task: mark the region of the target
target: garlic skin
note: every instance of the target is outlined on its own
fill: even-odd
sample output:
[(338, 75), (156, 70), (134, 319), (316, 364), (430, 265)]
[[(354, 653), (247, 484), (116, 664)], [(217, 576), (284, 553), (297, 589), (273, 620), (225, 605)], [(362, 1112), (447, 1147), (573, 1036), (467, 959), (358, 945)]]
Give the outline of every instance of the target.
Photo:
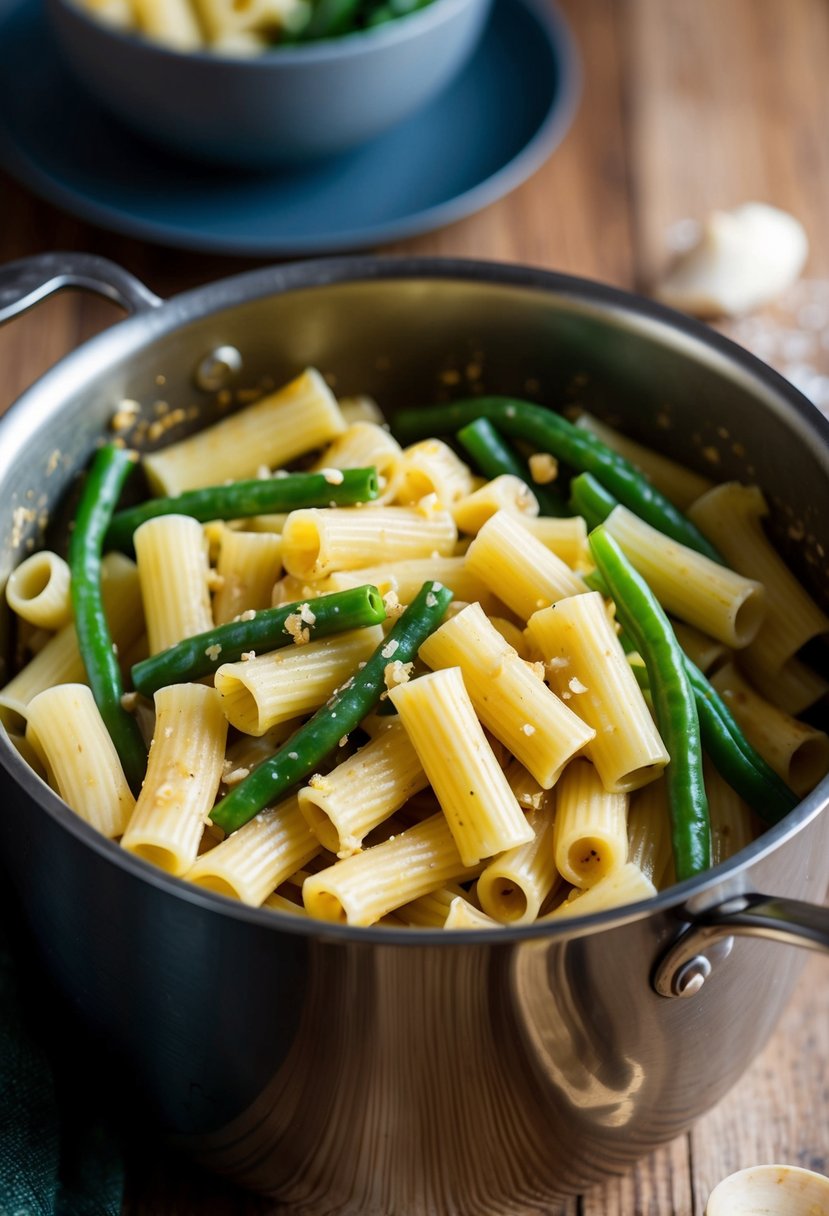
[(656, 291), (656, 298), (673, 307), (700, 317), (739, 316), (768, 304), (797, 280), (808, 257), (808, 240), (803, 226), (790, 214), (766, 204), (753, 202), (745, 204), (729, 212), (717, 211), (710, 215), (703, 226), (698, 242), (678, 259)]
[(729, 1176), (717, 1185), (708, 1200), (704, 1216), (829, 1216), (829, 1177), (797, 1167), (785, 1165), (760, 1165), (747, 1168)]

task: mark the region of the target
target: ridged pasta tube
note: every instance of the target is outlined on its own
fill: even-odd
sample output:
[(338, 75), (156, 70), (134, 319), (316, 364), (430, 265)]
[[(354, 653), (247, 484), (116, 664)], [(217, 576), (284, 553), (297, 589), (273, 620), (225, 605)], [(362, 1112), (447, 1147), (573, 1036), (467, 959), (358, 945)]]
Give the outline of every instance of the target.
[(352, 756), (326, 774), (316, 776), (298, 793), (299, 807), (308, 825), (325, 848), (334, 853), (344, 855), (358, 851), (366, 835), (406, 803), (410, 797), (428, 785), (428, 780), (413, 746), (400, 722), (393, 720), (389, 726)]
[(397, 915), (404, 924), (426, 928), (443, 928), (453, 901), (457, 897), (465, 898), (466, 894), (463, 888), (457, 884), (450, 883), (397, 908)]
[(552, 787), (565, 764), (594, 738), (596, 732), (558, 698), (490, 623), (479, 604), (473, 603), (442, 624), (420, 647), (419, 656), (431, 669), (460, 668), (463, 674), (463, 682), (480, 721), (525, 767), (546, 790)]
[(607, 790), (620, 793), (628, 792), (655, 779), (669, 761), (669, 756), (606, 612), (603, 599), (597, 591), (559, 601), (554, 607), (544, 609), (531, 616), (527, 629), (532, 642), (545, 659), (551, 684), (559, 694), (596, 733), (586, 750)]
[[(635, 791), (631, 796), (628, 812), (628, 860), (636, 864), (645, 875), (660, 890), (674, 882), (670, 819), (665, 780), (661, 778)], [(708, 792), (708, 782), (706, 777), (706, 792)]]
[(577, 760), (567, 767), (556, 789), (556, 811), (553, 840), (556, 867), (565, 880), (579, 888), (591, 887), (611, 872), (626, 864), (628, 855), (627, 794), (606, 791), (593, 764)]
[[(28, 703), (39, 693), (57, 685), (69, 683), (86, 683), (86, 670), (80, 654), (74, 622), (70, 622), (48, 641), (29, 663), (0, 690), (0, 721), (9, 728), (26, 721)], [(134, 562), (121, 554), (113, 553), (103, 558), (101, 584), (104, 607), (114, 643), (123, 654), (137, 641), (143, 631), (144, 625), (140, 602), (140, 588), (137, 568)]]
[(404, 507), (350, 507), (330, 509), (302, 509), (290, 513), (282, 534), (284, 567), (289, 574), (300, 579), (319, 580), (336, 571), (351, 570), (388, 560), (389, 562), (428, 557), (435, 553), (444, 556), (451, 554), (457, 537), (456, 525), (447, 511)]
[(469, 866), (532, 839), (533, 834), (488, 743), (465, 687), (460, 668), (452, 667), (423, 676), (391, 689), (389, 695), (413, 744), (446, 817), (464, 864)]
[(478, 909), (463, 896), (456, 896), (451, 902), (448, 914), (443, 926), (446, 930), (469, 929), (497, 928), (500, 922), (483, 911)]
[(733, 649), (745, 647), (757, 636), (765, 616), (766, 596), (762, 584), (739, 574), (666, 536), (623, 506), (616, 506), (604, 522), (605, 530), (613, 537), (636, 570), (642, 575), (665, 610)]
[(466, 554), (467, 568), (525, 622), (533, 613), (563, 598), (583, 593), (587, 588), (582, 580), (559, 558), (529, 532), (517, 518), (505, 511), (499, 511), (481, 528)]
[(155, 695), (156, 724), (149, 756), (147, 774), (134, 810), (121, 841), (122, 847), (176, 876), (183, 876), (195, 861), (207, 818), (214, 804), (222, 773), (228, 725), (221, 710), (220, 698), (214, 689), (198, 684), (178, 684), (160, 689)]
[(761, 696), (743, 679), (732, 662), (718, 669), (710, 681), (730, 710), (748, 740), (793, 791), (801, 797), (805, 796), (829, 770), (829, 735), (781, 710)]
[(380, 565), (363, 567), (354, 571), (333, 573), (326, 581), (326, 587), (333, 591), (367, 583), (377, 587), (384, 596), (389, 590), (396, 591), (400, 603), (409, 604), (426, 580), (435, 579), (451, 590), (457, 601), (479, 601), (487, 612), (503, 609), (503, 605), (467, 567), (463, 556), (439, 556), (387, 562)]
[(444, 815), (437, 814), (385, 842), (337, 863), (306, 879), (302, 888), (304, 904), (309, 915), (325, 920), (360, 925), (373, 924), (391, 911), (424, 895), (448, 882), (473, 877), (479, 871), (475, 865), (464, 865)]
[(197, 860), (185, 875), (186, 879), (215, 892), (232, 897), (252, 906), (259, 906), (283, 882), (317, 855), (321, 846), (299, 810), (296, 796), (292, 796), (276, 806), (263, 812)]
[(767, 606), (763, 625), (746, 653), (770, 673), (775, 673), (811, 639), (829, 633), (829, 618), (820, 610), (771, 545), (763, 529), (762, 521), (768, 514), (767, 504), (759, 487), (730, 482), (714, 488), (695, 503), (689, 514), (696, 525), (715, 544), (732, 567), (748, 577), (759, 580), (765, 586)]
[(85, 685), (67, 683), (41, 692), (29, 702), (26, 739), (41, 759), (64, 802), (84, 820), (107, 837), (114, 838), (121, 835), (133, 810), (135, 803), (117, 753), (89, 688)]
[(383, 629), (379, 625), (348, 632), (314, 642), (272, 652), (249, 660), (226, 664), (217, 669), (214, 679), (224, 713), (231, 724), (247, 734), (261, 735), (283, 721), (300, 716), (318, 708), (336, 688), (353, 674), (360, 662), (366, 661), (382, 641)]
[(459, 531), (474, 535), (498, 510), (505, 510), (520, 519), (536, 517), (539, 511), (538, 501), (525, 481), (511, 474), (502, 474), (457, 502), (452, 509), (452, 514)]
[(213, 599), (213, 621), (217, 625), (229, 622), (246, 611), (263, 609), (269, 607), (274, 586), (281, 573), (281, 538), (274, 533), (238, 531), (226, 527), (222, 529), (216, 571), (222, 581)]
[(260, 467), (281, 468), (300, 455), (324, 445), (346, 428), (335, 398), (319, 373), (310, 368), (273, 394), (182, 441), (143, 458), (143, 464), (154, 494), (170, 496), (189, 490), (255, 476)]
[(70, 589), (71, 577), (68, 565), (60, 556), (50, 550), (42, 550), (28, 557), (10, 573), (6, 586), (6, 600), (13, 612), (22, 619), (40, 628), (55, 631), (64, 626), (72, 617), (72, 606)]
[(154, 655), (185, 639), (214, 628), (208, 588), (208, 569), (205, 538), (202, 527), (195, 519), (184, 515), (170, 514), (150, 519), (137, 528), (133, 536), (150, 651)]
[(612, 871), (593, 886), (584, 890), (574, 890), (566, 901), (540, 919), (545, 921), (555, 919), (592, 914), (652, 898), (657, 894), (655, 886), (635, 864), (629, 862), (618, 869)]
[(564, 517), (540, 516), (535, 518), (524, 514), (521, 519), (522, 526), (573, 570), (593, 566), (587, 542), (587, 528), (585, 520), (580, 516)]
[(530, 923), (536, 919), (542, 905), (559, 880), (553, 848), (555, 816), (554, 799), (548, 795), (541, 809), (527, 811), (527, 820), (534, 832), (534, 839), (526, 844), (505, 852), (488, 864), (479, 876), (476, 891), (483, 911), (499, 922), (514, 924)]
[(401, 480), (403, 459), (401, 446), (386, 429), (372, 421), (357, 421), (349, 424), (347, 429), (330, 444), (320, 458), (312, 467), (312, 471), (319, 471), (329, 467), (339, 469), (376, 467), (380, 482), (380, 493), (375, 501), (380, 504), (389, 502), (394, 498)]
[(460, 459), (449, 445), (439, 439), (429, 438), (403, 449), (401, 475), (397, 492), (397, 501), (402, 504), (414, 504), (432, 494), (436, 496), (438, 506), (449, 511), (454, 505), (473, 491), (475, 482), (470, 468)]

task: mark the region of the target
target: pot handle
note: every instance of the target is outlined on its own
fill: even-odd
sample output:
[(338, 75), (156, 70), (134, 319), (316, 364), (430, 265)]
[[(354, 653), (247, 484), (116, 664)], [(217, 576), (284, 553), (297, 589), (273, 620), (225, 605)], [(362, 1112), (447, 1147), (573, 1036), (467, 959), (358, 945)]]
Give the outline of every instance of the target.
[(60, 252), (39, 254), (0, 266), (0, 324), (10, 320), (56, 292), (66, 288), (78, 288), (92, 291), (119, 305), (131, 314), (158, 307), (163, 301), (130, 273), (115, 263), (96, 255), (74, 252)]
[(660, 996), (671, 998), (693, 996), (700, 990), (718, 962), (730, 953), (734, 936), (760, 937), (783, 944), (799, 946), (829, 955), (829, 908), (801, 901), (759, 894), (745, 894), (700, 912), (689, 914), (691, 921), (658, 962), (652, 976), (653, 987)]

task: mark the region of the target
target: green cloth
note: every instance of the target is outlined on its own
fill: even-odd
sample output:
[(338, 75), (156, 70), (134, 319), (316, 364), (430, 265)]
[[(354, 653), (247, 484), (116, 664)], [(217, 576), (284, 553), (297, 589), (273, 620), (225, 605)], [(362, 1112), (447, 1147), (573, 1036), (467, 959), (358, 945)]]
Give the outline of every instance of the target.
[(29, 956), (17, 911), (5, 897), (0, 908), (0, 1216), (119, 1216), (123, 1193), (123, 1166), (119, 1138), (89, 1067), (96, 1058), (92, 1045), (26, 962)]

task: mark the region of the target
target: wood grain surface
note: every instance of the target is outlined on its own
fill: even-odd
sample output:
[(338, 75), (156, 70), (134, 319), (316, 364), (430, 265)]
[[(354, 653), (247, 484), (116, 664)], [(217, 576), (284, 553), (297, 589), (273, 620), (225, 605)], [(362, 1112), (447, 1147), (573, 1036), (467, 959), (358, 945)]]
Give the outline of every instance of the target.
[[(808, 275), (829, 278), (829, 7), (821, 0), (561, 0), (582, 51), (585, 93), (573, 128), (558, 152), (522, 188), (479, 214), (438, 232), (389, 247), (384, 252), (460, 255), (532, 263), (647, 291), (667, 259), (670, 228), (685, 217), (702, 218), (709, 209), (758, 198), (791, 210), (805, 223), (812, 243)], [(729, 1096), (688, 1134), (640, 1164), (627, 1178), (598, 1189), (562, 1209), (566, 1216), (702, 1216), (709, 1190), (732, 1170), (757, 1162), (782, 1161), (824, 1170), (829, 1166), (829, 972), (824, 959), (809, 961), (796, 994), (767, 1049)], [(0, 261), (60, 248), (92, 250), (126, 265), (162, 296), (257, 264), (253, 261), (178, 253), (96, 230), (56, 211), (0, 175)], [(0, 410), (64, 352), (117, 318), (114, 307), (68, 292), (0, 331)], [(266, 1216), (268, 1202), (246, 1196), (164, 1154), (132, 1161), (125, 1212), (130, 1216)], [(768, 966), (773, 969), (775, 946), (769, 946)]]

